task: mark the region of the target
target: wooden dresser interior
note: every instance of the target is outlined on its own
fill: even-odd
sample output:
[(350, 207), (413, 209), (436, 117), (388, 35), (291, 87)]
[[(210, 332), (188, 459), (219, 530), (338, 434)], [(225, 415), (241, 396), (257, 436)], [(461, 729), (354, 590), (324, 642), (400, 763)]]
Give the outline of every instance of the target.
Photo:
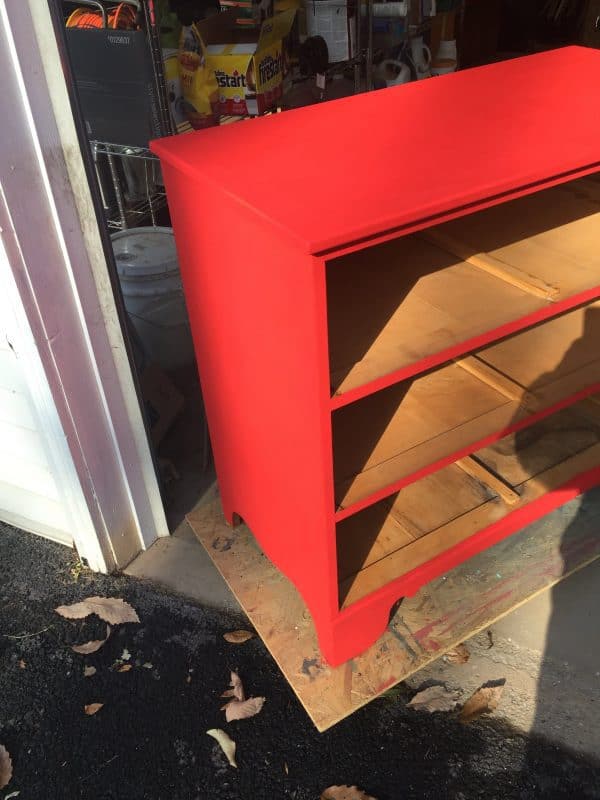
[[(600, 284), (600, 181), (590, 176), (329, 261), (326, 265), (335, 497), (340, 604), (343, 609), (532, 500), (598, 463), (600, 448), (600, 304), (596, 298)], [(449, 346), (459, 350), (454, 359), (443, 358)], [(543, 319), (532, 325), (528, 316), (540, 313)], [(470, 343), (479, 337), (485, 344), (472, 350)], [(517, 332), (502, 336), (506, 324)]]

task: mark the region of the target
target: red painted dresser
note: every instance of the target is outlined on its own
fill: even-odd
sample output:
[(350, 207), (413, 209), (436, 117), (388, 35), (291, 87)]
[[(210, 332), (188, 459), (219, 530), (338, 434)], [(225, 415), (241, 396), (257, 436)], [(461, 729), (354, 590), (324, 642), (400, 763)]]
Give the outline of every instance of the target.
[(243, 517), (267, 555), (299, 589), (313, 617), (324, 657), (334, 666), (362, 652), (383, 632), (395, 601), (600, 481), (600, 332), (600, 184), (593, 175), (600, 169), (600, 118), (595, 101), (600, 81), (600, 52), (572, 47), (259, 119), (154, 142), (153, 149), (161, 158), (191, 320), (225, 517)]

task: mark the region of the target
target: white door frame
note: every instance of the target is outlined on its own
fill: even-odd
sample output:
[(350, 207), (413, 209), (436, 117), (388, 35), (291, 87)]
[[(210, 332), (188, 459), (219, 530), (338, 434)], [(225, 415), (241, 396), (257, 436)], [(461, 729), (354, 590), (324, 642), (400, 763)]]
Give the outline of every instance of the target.
[[(59, 542), (74, 545), (95, 571), (103, 571), (107, 567), (85, 500), (39, 354), (11, 269), (1, 235), (0, 238), (0, 328), (19, 368), (26, 390), (19, 399), (28, 405), (28, 412), (34, 421), (40, 444), (54, 480), (65, 524), (59, 529), (55, 527), (54, 520), (44, 516), (46, 498), (37, 506), (33, 496), (30, 505), (19, 507), (17, 502), (9, 509), (1, 508), (2, 520)], [(16, 452), (17, 460), (22, 453)]]
[(84, 551), (101, 552), (104, 570), (123, 566), (168, 530), (153, 461), (120, 322), (88, 181), (47, 0), (0, 0), (0, 73), (2, 80), (0, 103), (0, 234), (69, 448), (92, 526), (79, 545)]

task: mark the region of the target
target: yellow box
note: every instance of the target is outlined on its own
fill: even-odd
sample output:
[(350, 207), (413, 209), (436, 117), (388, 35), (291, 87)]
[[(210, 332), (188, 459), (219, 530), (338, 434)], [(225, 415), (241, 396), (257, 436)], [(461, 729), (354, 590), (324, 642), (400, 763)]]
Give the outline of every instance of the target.
[(295, 8), (290, 9), (264, 20), (259, 30), (235, 25), (236, 10), (222, 12), (203, 21), (195, 26), (201, 45), (204, 67), (216, 79), (218, 112), (222, 115), (253, 115), (260, 114), (276, 105), (282, 95), (283, 78), (287, 71), (287, 61), (283, 41), (290, 31), (294, 20)]

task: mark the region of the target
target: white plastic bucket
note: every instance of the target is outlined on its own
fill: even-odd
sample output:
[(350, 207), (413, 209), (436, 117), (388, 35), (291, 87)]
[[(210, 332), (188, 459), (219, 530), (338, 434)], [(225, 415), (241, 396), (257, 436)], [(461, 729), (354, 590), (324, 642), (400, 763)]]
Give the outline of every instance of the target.
[(349, 58), (349, 46), (347, 0), (305, 0), (305, 9), (307, 30), (308, 36), (321, 36), (327, 43), (330, 64), (343, 61)]
[(193, 345), (180, 275), (172, 229), (165, 227), (144, 227), (124, 230), (114, 234), (111, 238), (126, 310), (140, 338), (148, 359), (167, 370), (173, 369), (190, 364), (194, 358)]

